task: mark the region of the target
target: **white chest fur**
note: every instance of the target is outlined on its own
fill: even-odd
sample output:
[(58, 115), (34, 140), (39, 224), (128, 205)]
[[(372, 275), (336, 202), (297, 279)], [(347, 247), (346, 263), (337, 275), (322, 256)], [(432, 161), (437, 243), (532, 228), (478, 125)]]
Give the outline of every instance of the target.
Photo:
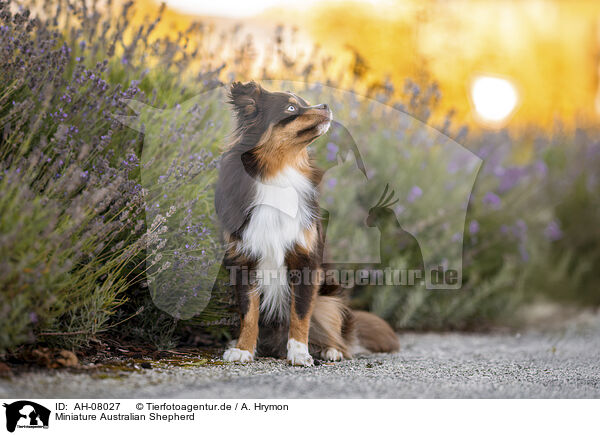
[(307, 203), (316, 193), (311, 183), (302, 173), (288, 166), (275, 177), (265, 182), (257, 182), (256, 191), (250, 220), (242, 236), (242, 248), (245, 253), (258, 260), (257, 275), (259, 282), (257, 290), (261, 295), (261, 310), (266, 320), (285, 319), (288, 313), (290, 289), (287, 283), (287, 269), (285, 265), (285, 253), (297, 243), (306, 246), (305, 231), (313, 225), (313, 218)]

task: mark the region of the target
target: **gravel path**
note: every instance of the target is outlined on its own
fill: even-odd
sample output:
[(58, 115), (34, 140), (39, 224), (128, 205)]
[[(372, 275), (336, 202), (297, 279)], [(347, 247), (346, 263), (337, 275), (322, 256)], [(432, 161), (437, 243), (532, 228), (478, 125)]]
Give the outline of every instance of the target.
[(0, 397), (63, 398), (135, 398), (139, 397), (182, 398), (600, 398), (600, 319), (582, 326), (570, 326), (554, 332), (530, 332), (519, 334), (404, 334), (400, 336), (402, 348), (398, 354), (360, 356), (353, 360), (307, 368), (289, 367), (281, 360), (261, 359), (249, 365), (225, 364), (191, 365), (187, 367), (166, 366), (105, 374), (73, 373), (64, 371), (31, 373), (0, 380)]

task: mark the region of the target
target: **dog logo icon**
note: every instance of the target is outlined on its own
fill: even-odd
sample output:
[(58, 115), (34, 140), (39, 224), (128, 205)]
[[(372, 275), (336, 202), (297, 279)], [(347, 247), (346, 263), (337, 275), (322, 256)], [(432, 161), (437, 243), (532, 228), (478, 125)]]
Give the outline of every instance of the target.
[(48, 428), (51, 411), (43, 406), (31, 401), (22, 400), (8, 404), (4, 404), (6, 417), (6, 427), (9, 432), (14, 432), (16, 428), (44, 428), (44, 429)]

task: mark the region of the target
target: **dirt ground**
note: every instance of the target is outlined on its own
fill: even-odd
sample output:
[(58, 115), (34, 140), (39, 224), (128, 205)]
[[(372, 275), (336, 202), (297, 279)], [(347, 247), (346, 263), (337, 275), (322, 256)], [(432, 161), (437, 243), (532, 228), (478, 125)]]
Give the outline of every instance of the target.
[(0, 395), (4, 398), (133, 398), (141, 397), (182, 398), (600, 398), (600, 317), (596, 316), (586, 321), (568, 324), (550, 331), (532, 331), (519, 333), (489, 334), (433, 333), (400, 335), (402, 348), (398, 353), (364, 355), (338, 363), (322, 363), (312, 368), (289, 367), (284, 361), (264, 358), (246, 365), (223, 363), (220, 359), (220, 351), (196, 353), (162, 353), (153, 357), (135, 355), (100, 364), (84, 361), (78, 368), (54, 370), (33, 370), (0, 378)]

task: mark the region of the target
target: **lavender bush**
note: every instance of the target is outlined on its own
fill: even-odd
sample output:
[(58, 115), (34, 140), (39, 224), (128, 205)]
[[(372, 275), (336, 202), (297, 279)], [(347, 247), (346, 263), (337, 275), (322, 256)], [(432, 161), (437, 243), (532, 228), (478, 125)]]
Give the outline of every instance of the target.
[[(102, 18), (98, 11), (70, 7), (66, 12), (58, 2), (47, 20), (32, 17), (29, 10), (2, 1), (0, 34), (2, 51), (1, 77), (3, 88), (0, 104), (2, 135), (0, 142), (2, 232), (0, 285), (2, 301), (0, 348), (6, 349), (25, 341), (44, 340), (62, 344), (78, 344), (97, 333), (110, 328), (109, 319), (126, 299), (125, 291), (144, 281), (145, 253), (157, 228), (145, 226), (145, 205), (151, 198), (139, 182), (139, 154), (142, 143), (140, 135), (114, 119), (115, 113), (127, 111), (124, 99), (146, 99), (139, 85), (144, 76), (140, 66), (115, 55), (116, 50), (132, 56), (145, 48), (139, 41), (147, 37), (153, 26), (139, 32), (138, 39), (126, 45), (123, 39), (130, 5), (126, 5), (116, 23), (109, 17)], [(157, 42), (154, 47), (155, 56), (164, 56), (164, 44)]]

